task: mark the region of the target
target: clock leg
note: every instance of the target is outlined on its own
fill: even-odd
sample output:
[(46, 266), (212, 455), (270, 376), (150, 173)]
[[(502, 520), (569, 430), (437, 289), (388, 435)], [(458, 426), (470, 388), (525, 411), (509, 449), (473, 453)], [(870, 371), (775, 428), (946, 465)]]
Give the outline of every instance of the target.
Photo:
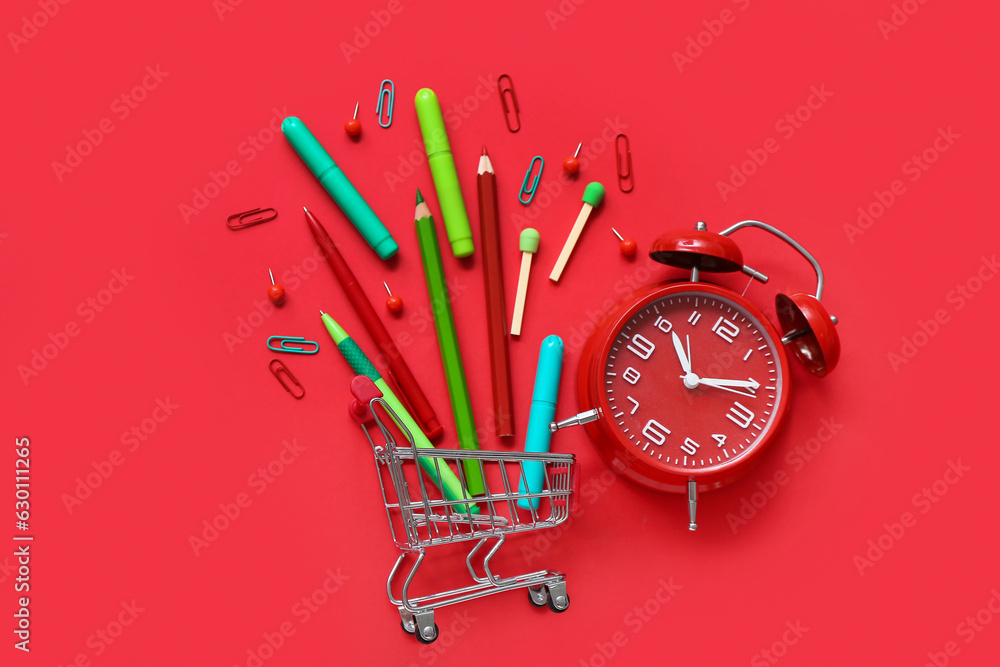
[(689, 516), (690, 520), (689, 525), (689, 530), (694, 531), (697, 529), (696, 517), (697, 505), (697, 485), (695, 479), (690, 479), (688, 483), (688, 494)]
[(553, 433), (560, 429), (568, 427), (582, 425), (597, 420), (600, 416), (600, 410), (595, 408), (591, 410), (583, 412), (558, 422), (551, 422), (548, 429)]

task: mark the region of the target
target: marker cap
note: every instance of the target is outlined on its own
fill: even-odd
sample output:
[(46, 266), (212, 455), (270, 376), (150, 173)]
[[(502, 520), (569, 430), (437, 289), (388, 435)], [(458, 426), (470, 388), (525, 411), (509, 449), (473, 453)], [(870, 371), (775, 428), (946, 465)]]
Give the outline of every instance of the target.
[(563, 357), (563, 341), (558, 335), (548, 335), (541, 344), (532, 399), (533, 403), (543, 401), (554, 406), (557, 402)]
[(428, 88), (423, 88), (418, 91), (415, 97), (415, 107), (425, 146), (426, 152), (429, 158), (439, 153), (450, 153), (451, 149), (438, 99), (434, 91)]
[(298, 117), (290, 116), (284, 119), (281, 126), (282, 131), (288, 141), (315, 176), (319, 177), (331, 167), (336, 165), (333, 159), (308, 128)]

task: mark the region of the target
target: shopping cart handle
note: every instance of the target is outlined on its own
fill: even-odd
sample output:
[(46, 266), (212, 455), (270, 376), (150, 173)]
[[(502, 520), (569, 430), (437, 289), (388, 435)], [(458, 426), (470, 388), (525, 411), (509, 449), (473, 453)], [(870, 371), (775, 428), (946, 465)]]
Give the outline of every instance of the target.
[(362, 375), (358, 375), (353, 378), (350, 385), (351, 394), (355, 397), (349, 405), (349, 413), (354, 420), (361, 424), (374, 420), (370, 407), (370, 402), (375, 398), (381, 398), (383, 394), (369, 377)]

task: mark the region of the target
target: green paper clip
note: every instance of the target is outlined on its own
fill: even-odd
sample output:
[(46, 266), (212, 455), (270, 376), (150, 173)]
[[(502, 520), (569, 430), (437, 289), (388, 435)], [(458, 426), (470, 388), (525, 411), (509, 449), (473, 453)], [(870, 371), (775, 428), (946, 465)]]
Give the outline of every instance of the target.
[[(320, 348), (317, 342), (309, 341), (301, 337), (272, 336), (267, 339), (267, 347), (273, 351), (300, 354), (316, 354)], [(304, 349), (304, 347), (295, 347), (296, 344), (303, 346), (313, 345), (315, 349)], [(278, 341), (278, 347), (272, 346), (272, 341)]]
[[(518, 198), (519, 202), (526, 206), (531, 203), (536, 192), (544, 166), (544, 159), (540, 156), (535, 156), (530, 163), (520, 190)], [(540, 162), (539, 168), (529, 188), (528, 184), (536, 161)], [(527, 200), (523, 199), (527, 194)]]

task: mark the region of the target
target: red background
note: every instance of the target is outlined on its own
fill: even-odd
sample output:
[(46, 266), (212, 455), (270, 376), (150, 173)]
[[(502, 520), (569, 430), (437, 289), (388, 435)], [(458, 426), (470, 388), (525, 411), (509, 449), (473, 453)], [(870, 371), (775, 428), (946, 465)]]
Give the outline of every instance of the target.
[[(969, 300), (957, 293), (996, 252), (1000, 234), (984, 204), (996, 178), (995, 9), (893, 2), (784, 3), (442, 2), (368, 2), (304, 7), (248, 0), (223, 13), (208, 0), (154, 8), (141, 3), (68, 3), (47, 20), (35, 0), (12, 0), (2, 9), (5, 134), (0, 249), (9, 302), (2, 330), (5, 468), (12, 469), (14, 438), (30, 436), (32, 453), (31, 656), (4, 645), (5, 663), (180, 664), (246, 665), (267, 635), (289, 621), (295, 631), (264, 664), (582, 664), (672, 662), (687, 665), (768, 664), (765, 648), (787, 665), (994, 663), (1000, 646), (1000, 623), (986, 606), (997, 586), (995, 385), (998, 280), (987, 280)], [(442, 638), (430, 648), (403, 634), (383, 586), (394, 557), (367, 444), (346, 414), (350, 373), (321, 327), (317, 308), (333, 313), (366, 349), (374, 347), (325, 265), (285, 283), (289, 302), (240, 344), (225, 343), (265, 296), (268, 266), (282, 277), (316, 250), (298, 210), (306, 204), (325, 222), (381, 313), (383, 279), (406, 301), (402, 317), (384, 317), (391, 334), (413, 338), (403, 351), (452, 438), (451, 416), (411, 221), (416, 186), (437, 206), (425, 160), (388, 182), (421, 144), (411, 98), (424, 85), (436, 90), (444, 106), (466, 105), (449, 130), (478, 245), (474, 171), (481, 144), (488, 144), (499, 178), (508, 305), (517, 280), (516, 236), (528, 213), (541, 233), (522, 338), (511, 343), (517, 441), (522, 444), (539, 342), (551, 332), (568, 342), (558, 415), (575, 413), (575, 372), (582, 336), (604, 301), (674, 273), (620, 257), (612, 225), (646, 248), (659, 233), (703, 220), (715, 231), (747, 217), (774, 223), (814, 251), (828, 274), (824, 302), (840, 320), (843, 358), (833, 375), (818, 381), (794, 367), (791, 411), (764, 464), (746, 480), (702, 497), (698, 533), (688, 533), (683, 498), (652, 493), (609, 475), (581, 429), (556, 435), (552, 450), (577, 453), (584, 486), (580, 513), (564, 531), (513, 538), (499, 561), (512, 573), (527, 569), (524, 546), (541, 551), (530, 565), (565, 571), (573, 604), (563, 616), (531, 607), (519, 591), (440, 610)], [(368, 249), (282, 138), (264, 133), (274, 110), (303, 117), (402, 244), (398, 263), (384, 264)], [(445, 254), (474, 408), (482, 424), (491, 410), (480, 255), (464, 264)], [(747, 261), (773, 276), (747, 293), (769, 311), (775, 289), (812, 291), (814, 278), (805, 262), (761, 234), (739, 237)], [(272, 334), (303, 335), (322, 346), (316, 357), (282, 357), (308, 390), (302, 402), (291, 399), (268, 373), (265, 339)], [(557, 286), (546, 279), (590, 179), (604, 181), (609, 191)], [(599, 137), (609, 123), (619, 123), (631, 140), (636, 186), (627, 196), (614, 187), (614, 153)], [(188, 540), (242, 492), (253, 502), (196, 556)], [(514, 197), (529, 160), (544, 155), (547, 196), (523, 210)], [(779, 149), (725, 200), (717, 185), (771, 137)], [(286, 439), (305, 449), (259, 496), (248, 478), (278, 456)], [(511, 73), (521, 105), (522, 131), (505, 129), (494, 82)], [(329, 570), (344, 577), (336, 593), (303, 624), (292, 607), (322, 586)], [(117, 450), (120, 463), (90, 496), (68, 510), (64, 498)], [(278, 208), (277, 221), (237, 233), (224, 228), (227, 215), (258, 206)], [(69, 174), (53, 168), (104, 119), (114, 127)], [(949, 129), (958, 136), (915, 182), (903, 166)], [(187, 222), (182, 211), (232, 159), (240, 171)], [(178, 407), (132, 452), (121, 436), (152, 417), (159, 398)], [(898, 179), (905, 190), (858, 236), (846, 229)], [(376, 90), (383, 77), (396, 84), (395, 118), (388, 131), (375, 124)], [(775, 124), (807, 102), (814, 86), (831, 94), (790, 137)], [(148, 66), (167, 74), (124, 119), (116, 100), (142, 82)], [(0, 611), (9, 629), (16, 603), (10, 556), (0, 556)], [(776, 474), (787, 480), (744, 526), (730, 521)], [(577, 183), (557, 179), (562, 161), (582, 140), (591, 152)], [(142, 612), (109, 646), (95, 639), (133, 599)], [(134, 279), (93, 317), (86, 307), (122, 268)], [(838, 424), (836, 434), (801, 466), (793, 451), (820, 435), (824, 418)], [(936, 313), (941, 323), (904, 364), (890, 362)], [(20, 372), (53, 338), (65, 344), (36, 376)], [(340, 129), (360, 99), (364, 134), (355, 144)], [(857, 562), (880, 540), (891, 547), (860, 574)], [(375, 36), (345, 57), (343, 47), (367, 27)], [(898, 539), (886, 531), (906, 511), (915, 519)], [(680, 587), (665, 606), (654, 601), (663, 581)], [(257, 134), (272, 140), (251, 156), (244, 142)], [(6, 508), (14, 499), (9, 472), (0, 495)], [(946, 483), (950, 461), (970, 469)], [(672, 54), (689, 48), (694, 57), (679, 68)], [(59, 337), (71, 322), (79, 335)]]

